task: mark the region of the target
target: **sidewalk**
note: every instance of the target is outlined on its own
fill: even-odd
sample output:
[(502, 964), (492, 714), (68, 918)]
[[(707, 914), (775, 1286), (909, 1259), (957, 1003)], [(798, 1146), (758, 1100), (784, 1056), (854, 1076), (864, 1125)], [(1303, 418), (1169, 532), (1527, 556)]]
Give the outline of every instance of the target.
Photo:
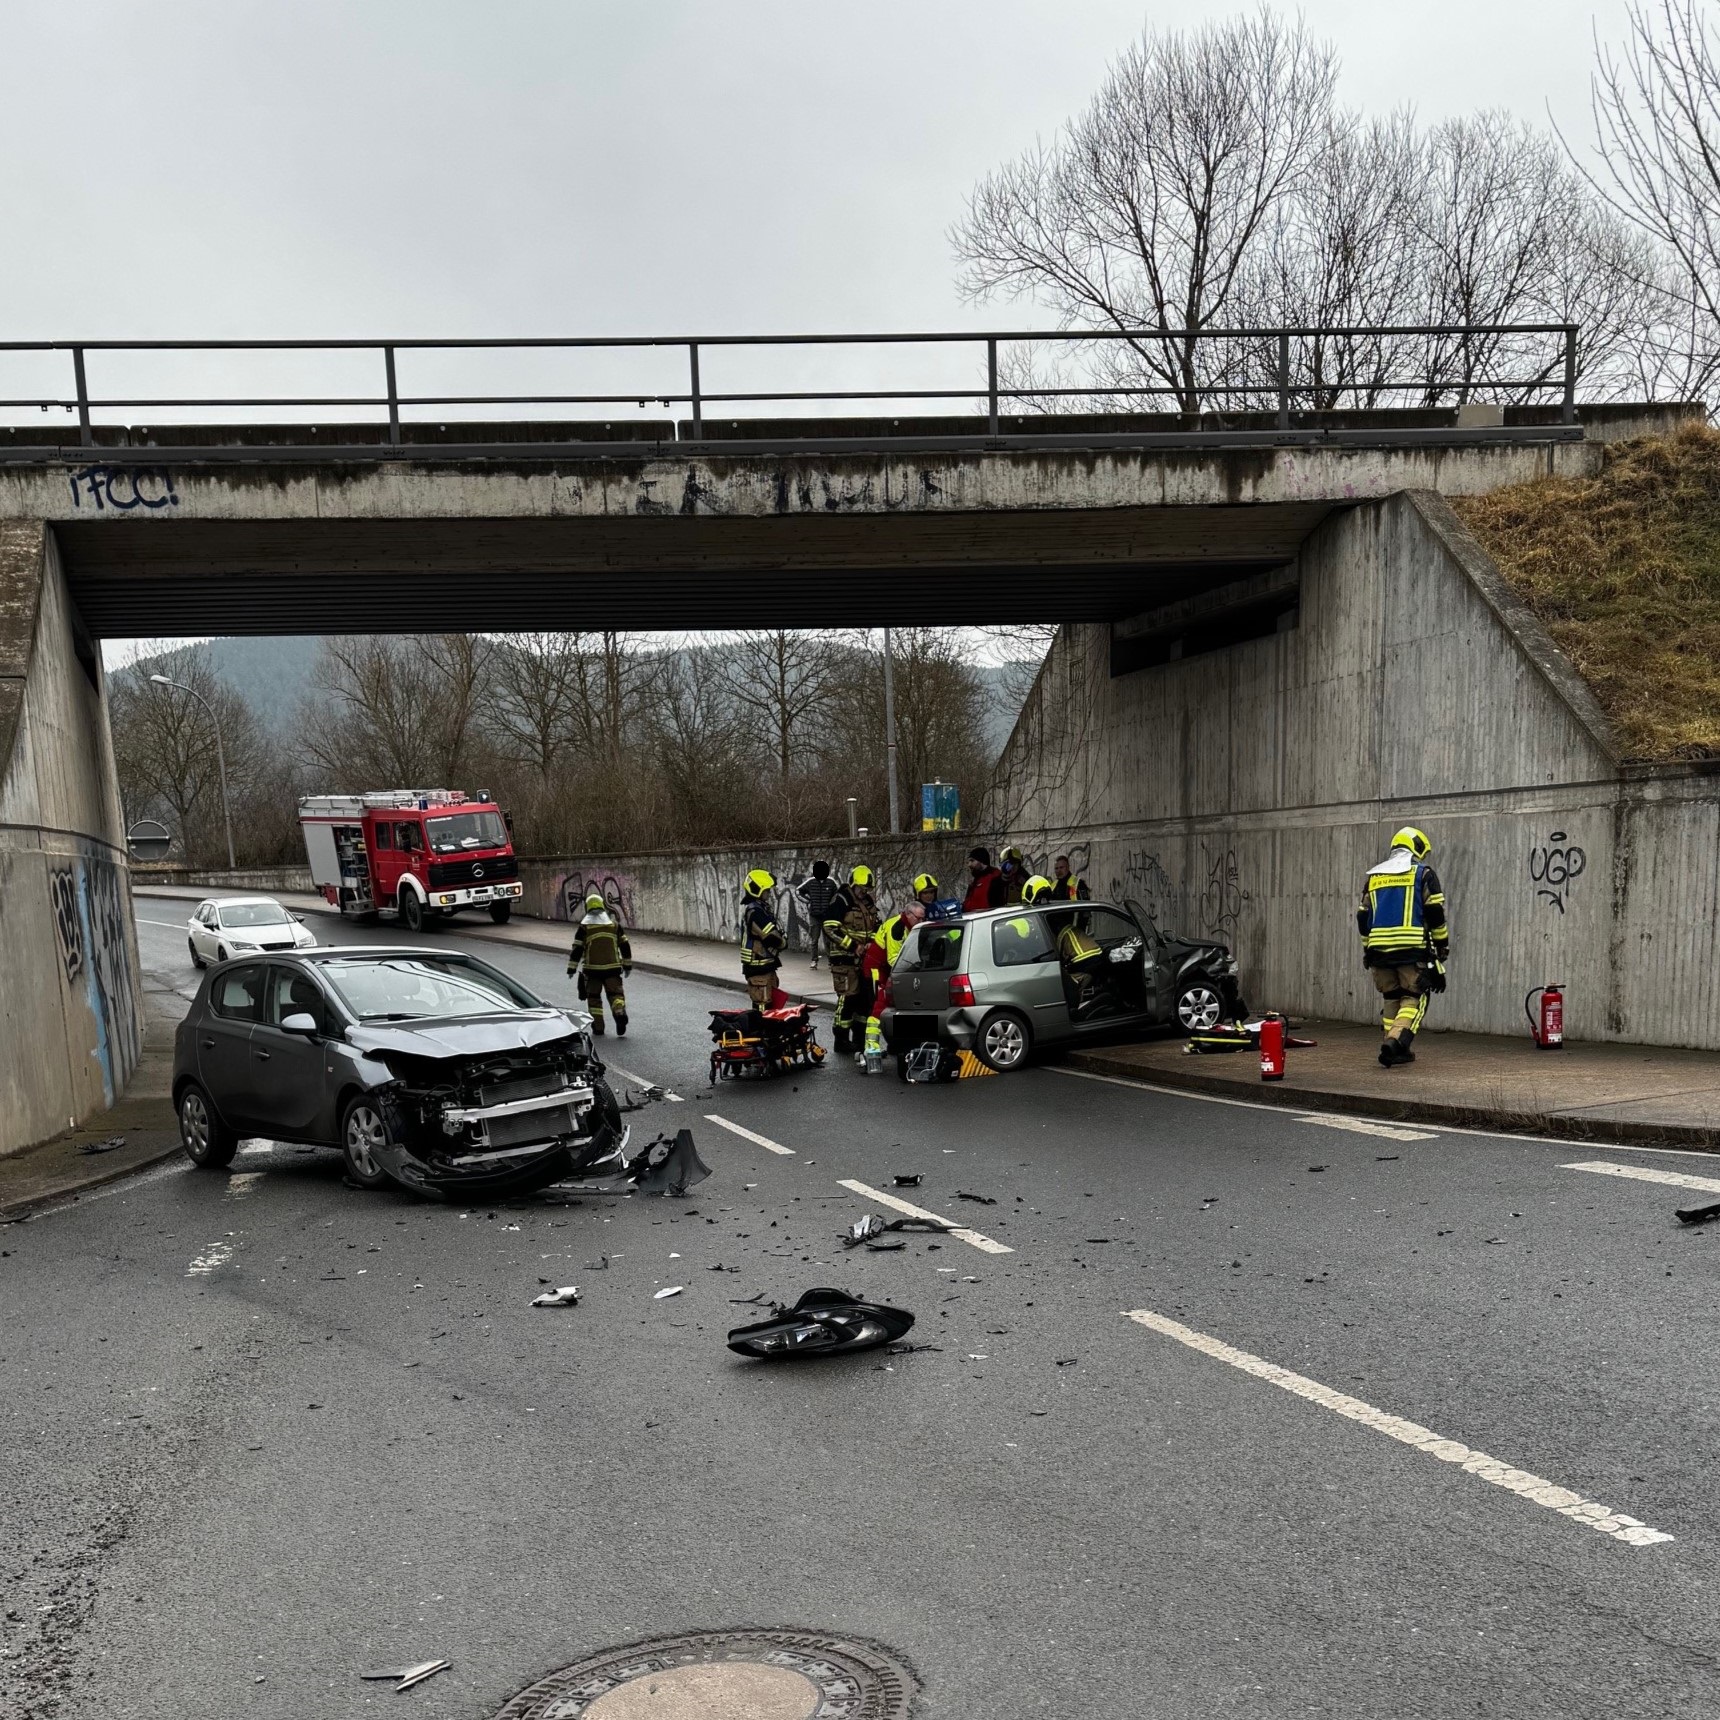
[[(1433, 1032), (1420, 1036), (1416, 1064), (1386, 1071), (1377, 1064), (1378, 1028), (1347, 1023), (1296, 1023), (1296, 1033), (1319, 1041), (1316, 1049), (1290, 1051), (1286, 1078), (1264, 1083), (1252, 1053), (1193, 1057), (1177, 1036), (1068, 1052), (1068, 1065), (1092, 1073), (1301, 1109), (1332, 1110), (1405, 1122), (1464, 1126), (1579, 1140), (1613, 1140), (1720, 1151), (1720, 1057), (1708, 1052), (1606, 1043), (1574, 1043), (1553, 1054), (1538, 1051), (1528, 1038)], [(646, 971), (742, 990), (737, 950), (722, 943), (633, 932), (635, 967)], [(462, 919), (460, 929), (468, 938), (566, 952), (572, 930), (558, 923), (522, 918), (499, 928), (485, 919)], [(805, 955), (785, 955), (780, 983), (794, 999), (832, 1008), (835, 999), (824, 970), (814, 972)], [(279, 897), (299, 912), (332, 913), (319, 896)], [(197, 890), (149, 886), (137, 895), (203, 897)]]

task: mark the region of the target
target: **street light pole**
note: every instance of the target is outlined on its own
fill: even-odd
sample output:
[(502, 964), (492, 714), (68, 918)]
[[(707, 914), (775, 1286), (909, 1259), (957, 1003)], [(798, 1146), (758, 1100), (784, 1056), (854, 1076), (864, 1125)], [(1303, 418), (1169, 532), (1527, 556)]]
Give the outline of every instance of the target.
[(892, 631), (886, 626), (883, 630), (883, 655), (889, 828), (891, 835), (901, 832), (894, 683)]
[(152, 683), (186, 692), (201, 705), (210, 716), (216, 739), (224, 824), (229, 867), (230, 871), (236, 870), (236, 864), (230, 816), (230, 808), (224, 758), (224, 748), (218, 719), (212, 706), (192, 688), (160, 674), (152, 674), (149, 678)]

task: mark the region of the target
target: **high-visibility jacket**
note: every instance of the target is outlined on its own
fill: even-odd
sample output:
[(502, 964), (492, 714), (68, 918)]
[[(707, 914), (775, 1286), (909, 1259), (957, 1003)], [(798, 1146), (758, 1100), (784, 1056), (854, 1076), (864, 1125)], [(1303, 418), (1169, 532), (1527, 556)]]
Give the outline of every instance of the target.
[(1068, 878), (1053, 881), (1049, 899), (1062, 901), (1091, 900), (1091, 891), (1086, 881), (1071, 874)]
[(1064, 927), (1058, 938), (1058, 950), (1060, 958), (1070, 968), (1089, 964), (1104, 955), (1102, 946), (1087, 933), (1072, 923)]
[(570, 966), (583, 965), (587, 973), (604, 973), (621, 971), (631, 966), (631, 950), (626, 932), (619, 922), (607, 912), (589, 911), (575, 930)]
[(1450, 930), (1443, 891), (1432, 865), (1416, 861), (1407, 850), (1394, 850), (1389, 858), (1368, 872), (1357, 911), (1357, 926), (1364, 945), (1364, 960), (1376, 966), (1429, 954), (1442, 963), (1449, 954)]
[(896, 914), (885, 920), (874, 935), (873, 943), (881, 952), (886, 972), (893, 968), (913, 927), (906, 923), (902, 914)]
[(780, 954), (785, 942), (784, 934), (775, 922), (771, 908), (764, 901), (755, 901), (748, 904), (742, 918), (741, 939), (741, 962), (744, 974), (771, 973), (780, 969)]

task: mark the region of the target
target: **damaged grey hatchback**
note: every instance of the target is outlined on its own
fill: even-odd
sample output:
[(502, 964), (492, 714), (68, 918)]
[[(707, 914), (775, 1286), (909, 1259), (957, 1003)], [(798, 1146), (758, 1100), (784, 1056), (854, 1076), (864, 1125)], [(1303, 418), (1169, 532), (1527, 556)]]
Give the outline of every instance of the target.
[(368, 1189), (395, 1183), (412, 1190), (472, 1198), (521, 1193), (622, 1160), (628, 1135), (582, 1015), (568, 1016), (481, 960), (444, 950), (344, 947), (228, 962), (207, 974), (176, 1037), (173, 1090), (183, 1147), (199, 1167), (229, 1164), (243, 1135), (341, 1148), (351, 1180)]

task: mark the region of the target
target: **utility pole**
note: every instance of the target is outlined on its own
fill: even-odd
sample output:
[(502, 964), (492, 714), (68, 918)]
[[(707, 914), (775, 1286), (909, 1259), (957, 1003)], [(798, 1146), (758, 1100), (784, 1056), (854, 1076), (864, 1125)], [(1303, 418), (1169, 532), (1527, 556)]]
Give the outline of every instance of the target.
[(229, 800), (224, 758), (224, 749), (217, 716), (207, 701), (193, 689), (158, 673), (148, 677), (152, 683), (186, 692), (201, 705), (210, 717), (216, 738), (223, 815), (229, 871), (237, 870), (231, 826)]
[(894, 685), (892, 636), (890, 627), (883, 628), (883, 651), (889, 830), (892, 835), (901, 833)]

